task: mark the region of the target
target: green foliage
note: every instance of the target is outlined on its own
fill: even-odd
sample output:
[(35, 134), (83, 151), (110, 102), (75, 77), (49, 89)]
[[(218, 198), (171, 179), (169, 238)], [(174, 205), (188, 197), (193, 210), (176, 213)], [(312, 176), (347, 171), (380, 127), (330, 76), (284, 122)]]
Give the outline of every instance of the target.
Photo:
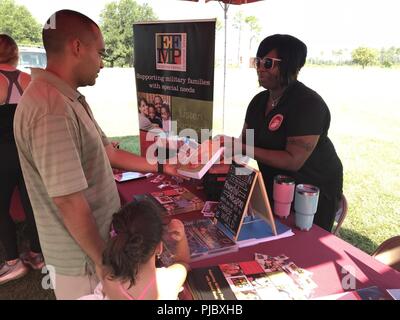
[(382, 48), (380, 54), (380, 61), (383, 67), (391, 67), (395, 64), (398, 64), (400, 61), (400, 48), (390, 47), (391, 48), (387, 49)]
[(216, 24), (216, 30), (217, 32), (221, 30), (223, 28), (223, 24), (217, 17)]
[(40, 25), (31, 14), (26, 7), (21, 5), (17, 5), (14, 0), (0, 0), (0, 33), (5, 33), (9, 35), (20, 45), (42, 45), (41, 35), (41, 31), (42, 27)]
[(372, 48), (362, 47), (358, 47), (352, 51), (352, 58), (353, 62), (360, 65), (364, 68), (369, 65), (376, 65), (378, 62), (378, 57), (379, 55), (377, 50)]
[(251, 34), (249, 45), (249, 49), (251, 50), (253, 40), (257, 40), (262, 30), (261, 26), (258, 20), (255, 16), (247, 16), (244, 21), (248, 26), (252, 35)]
[(240, 31), (244, 22), (245, 17), (242, 10), (240, 10), (235, 14), (234, 18), (233, 25), (234, 28), (239, 30)]
[(107, 65), (112, 67), (116, 66), (120, 67), (133, 66), (133, 24), (137, 22), (156, 20), (157, 18), (154, 13), (152, 8), (147, 4), (139, 5), (133, 0), (122, 0), (106, 4), (100, 16), (100, 24), (104, 38), (106, 47), (106, 52), (108, 56), (105, 60)]
[(382, 48), (379, 50), (372, 48), (358, 48), (352, 52), (351, 58), (349, 54), (349, 49), (333, 49), (326, 56), (326, 52), (320, 51), (319, 56), (315, 56), (307, 58), (307, 65), (325, 65), (330, 66), (335, 65), (340, 66), (358, 64), (364, 67), (368, 65), (374, 65), (389, 68), (400, 65), (400, 48), (393, 47), (387, 48)]
[(240, 56), (241, 41), (242, 25), (243, 27), (245, 17), (242, 10), (241, 10), (237, 12), (234, 17), (233, 27), (238, 30), (238, 48), (237, 59), (237, 63), (240, 64), (241, 57)]
[(258, 34), (260, 33), (262, 29), (260, 24), (257, 18), (258, 17), (252, 16), (247, 16), (244, 21), (248, 25), (251, 32), (256, 32), (254, 33)]

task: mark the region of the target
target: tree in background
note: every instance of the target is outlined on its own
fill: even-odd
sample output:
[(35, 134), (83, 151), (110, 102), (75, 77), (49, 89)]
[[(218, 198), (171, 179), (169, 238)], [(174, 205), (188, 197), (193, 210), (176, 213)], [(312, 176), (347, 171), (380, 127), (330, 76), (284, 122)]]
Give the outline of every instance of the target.
[(20, 45), (42, 45), (41, 34), (42, 26), (38, 23), (25, 6), (17, 5), (14, 0), (0, 0), (0, 33), (5, 33), (9, 35)]
[(360, 47), (355, 49), (352, 51), (352, 58), (353, 62), (360, 65), (364, 68), (369, 65), (374, 65), (378, 63), (378, 57), (379, 55), (377, 50), (375, 49), (364, 47)]
[(252, 48), (252, 44), (253, 40), (257, 40), (262, 30), (262, 29), (258, 20), (255, 16), (248, 16), (245, 18), (245, 22), (248, 26), (250, 30), (251, 36), (250, 34), (249, 45), (249, 50), (253, 49)]
[(334, 58), (334, 64), (342, 65), (340, 64), (342, 64), (343, 50), (341, 49), (337, 49), (339, 50), (332, 50), (332, 55)]
[(137, 22), (156, 20), (157, 18), (154, 13), (152, 8), (147, 4), (139, 5), (133, 0), (121, 0), (106, 4), (100, 15), (100, 24), (103, 34), (106, 47), (106, 51), (107, 57), (105, 58), (106, 64), (111, 67), (117, 66), (122, 67), (128, 66), (133, 67), (133, 36), (133, 24)]
[(240, 63), (240, 53), (241, 43), (241, 39), (242, 25), (243, 27), (245, 17), (244, 16), (243, 11), (240, 10), (235, 14), (234, 19), (233, 27), (238, 30), (238, 48), (237, 59), (239, 65)]
[(400, 61), (400, 48), (391, 47), (388, 49), (382, 48), (380, 52), (380, 62), (382, 65), (383, 66), (389, 68), (393, 66), (394, 64), (398, 64)]
[(216, 31), (218, 32), (222, 30), (223, 26), (222, 22), (217, 18), (216, 21)]

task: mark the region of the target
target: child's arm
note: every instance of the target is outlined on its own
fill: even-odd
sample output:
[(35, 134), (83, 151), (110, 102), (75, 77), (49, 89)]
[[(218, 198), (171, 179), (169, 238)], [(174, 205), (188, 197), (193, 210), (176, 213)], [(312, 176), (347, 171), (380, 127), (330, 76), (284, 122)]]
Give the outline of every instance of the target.
[(177, 219), (172, 219), (168, 225), (168, 229), (167, 230), (168, 236), (176, 242), (174, 257), (175, 263), (180, 263), (184, 265), (188, 270), (190, 261), (190, 251), (183, 223)]
[(167, 227), (167, 235), (171, 240), (175, 241), (173, 259), (174, 257), (174, 262), (167, 268), (168, 276), (163, 278), (164, 283), (163, 287), (166, 288), (169, 293), (173, 292), (177, 297), (186, 279), (188, 268), (189, 270), (190, 255), (190, 251), (188, 243), (183, 224), (180, 220), (172, 219)]

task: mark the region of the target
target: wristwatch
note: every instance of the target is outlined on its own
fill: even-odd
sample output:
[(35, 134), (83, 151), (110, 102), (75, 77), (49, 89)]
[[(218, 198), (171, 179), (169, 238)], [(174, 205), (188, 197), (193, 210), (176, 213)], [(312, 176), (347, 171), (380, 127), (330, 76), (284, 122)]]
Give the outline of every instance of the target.
[(164, 172), (164, 164), (163, 164), (159, 162), (157, 162), (157, 170), (159, 174), (163, 174)]

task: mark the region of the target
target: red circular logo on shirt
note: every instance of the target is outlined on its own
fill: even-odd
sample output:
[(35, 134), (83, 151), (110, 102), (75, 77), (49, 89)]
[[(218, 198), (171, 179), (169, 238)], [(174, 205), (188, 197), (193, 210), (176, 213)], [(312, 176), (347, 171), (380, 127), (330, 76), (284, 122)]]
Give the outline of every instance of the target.
[(275, 131), (279, 129), (282, 123), (284, 118), (282, 114), (278, 114), (274, 116), (269, 123), (268, 128), (271, 131)]

